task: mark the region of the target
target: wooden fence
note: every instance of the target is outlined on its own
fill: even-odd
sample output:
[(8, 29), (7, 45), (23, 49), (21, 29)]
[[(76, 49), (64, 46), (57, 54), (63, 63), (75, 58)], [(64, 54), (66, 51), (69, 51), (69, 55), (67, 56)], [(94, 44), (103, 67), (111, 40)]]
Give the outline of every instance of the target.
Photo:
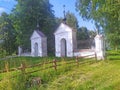
[[(8, 61), (5, 65), (5, 69), (4, 70), (0, 70), (0, 73), (2, 73), (16, 71), (20, 70), (22, 73), (27, 73), (25, 74), (37, 72), (43, 70), (49, 69), (50, 68), (54, 68), (56, 71), (58, 67), (63, 65), (58, 62), (62, 62), (59, 60), (54, 59), (53, 61), (46, 62), (42, 63), (34, 64), (36, 65), (30, 65), (28, 67), (25, 63), (21, 63), (21, 65), (19, 67), (15, 68), (13, 68), (9, 69), (9, 66)], [(86, 60), (91, 59), (86, 57), (92, 56), (93, 55), (89, 55), (87, 56), (81, 57), (77, 57), (73, 60), (65, 60), (65, 63), (68, 64), (75, 64), (73, 65), (78, 66), (81, 64), (87, 63), (85, 61), (81, 61), (81, 58), (86, 58), (88, 59)], [(40, 66), (41, 67), (44, 65), (46, 65), (49, 64), (48, 67), (43, 68), (41, 69), (28, 72), (26, 72), (26, 69)], [(93, 63), (95, 61), (91, 60), (93, 61), (89, 61), (89, 63)], [(96, 57), (96, 53), (95, 56), (95, 60), (97, 60)], [(92, 58), (94, 57), (90, 57)], [(51, 64), (53, 65), (50, 65)]]

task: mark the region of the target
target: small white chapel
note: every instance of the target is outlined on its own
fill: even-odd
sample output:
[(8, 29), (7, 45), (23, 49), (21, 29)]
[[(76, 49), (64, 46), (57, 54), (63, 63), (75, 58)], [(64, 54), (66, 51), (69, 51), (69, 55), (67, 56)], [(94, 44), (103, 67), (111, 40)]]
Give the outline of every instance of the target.
[(31, 41), (31, 56), (35, 56), (35, 57), (39, 56), (42, 57), (47, 56), (47, 37), (38, 29), (34, 30), (34, 31), (30, 39)]
[(54, 33), (55, 37), (55, 53), (57, 57), (65, 57), (65, 56), (69, 57), (73, 57), (74, 55), (74, 50), (77, 49), (76, 32), (78, 32), (74, 29), (70, 28), (67, 24), (63, 23), (60, 24), (60, 25)]

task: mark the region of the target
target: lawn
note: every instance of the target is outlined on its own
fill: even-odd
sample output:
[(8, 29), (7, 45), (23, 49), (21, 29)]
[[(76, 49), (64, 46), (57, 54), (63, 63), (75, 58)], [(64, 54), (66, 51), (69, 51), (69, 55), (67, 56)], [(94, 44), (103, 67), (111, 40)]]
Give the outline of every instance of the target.
[[(73, 64), (67, 65), (65, 62), (71, 58), (64, 58), (66, 59), (60, 58), (56, 58), (59, 60), (61, 60), (61, 62), (62, 66), (58, 67), (56, 72), (54, 69), (54, 68), (44, 70), (29, 74), (21, 74), (21, 72), (19, 70), (18, 72), (6, 73), (0, 74), (1, 79), (0, 84), (0, 90), (119, 90), (120, 88), (120, 56), (120, 52), (112, 51), (108, 51), (107, 55), (108, 55), (106, 60), (102, 61), (97, 61), (91, 59), (89, 60), (81, 60), (81, 62), (90, 61), (95, 61), (94, 63), (87, 62), (78, 66), (76, 66)], [(40, 63), (53, 60), (56, 57), (46, 58), (30, 58), (22, 57), (20, 58), (16, 58), (8, 60), (10, 64), (11, 65), (10, 68), (17, 67), (19, 66), (21, 62), (24, 62), (29, 65), (34, 64)], [(42, 83), (40, 85), (28, 86), (26, 86), (30, 84), (26, 84), (33, 78), (35, 77), (39, 77), (42, 79)], [(3, 65), (0, 66), (2, 70), (4, 66), (3, 64), (7, 61), (7, 60), (5, 61), (0, 61), (0, 65), (1, 64)], [(27, 69), (27, 71), (35, 70), (36, 69), (40, 68), (42, 67), (39, 67), (35, 68)], [(14, 78), (10, 79), (9, 77), (14, 76), (12, 75), (18, 74), (18, 76)], [(74, 58), (70, 59), (74, 61)]]

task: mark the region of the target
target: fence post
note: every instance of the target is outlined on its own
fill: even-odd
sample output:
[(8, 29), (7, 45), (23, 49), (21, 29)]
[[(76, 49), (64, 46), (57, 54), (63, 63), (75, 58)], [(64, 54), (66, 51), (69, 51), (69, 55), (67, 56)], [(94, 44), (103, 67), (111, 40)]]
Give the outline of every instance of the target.
[(76, 56), (76, 65), (79, 66), (78, 56), (77, 58)]
[(55, 70), (57, 70), (57, 66), (56, 59), (54, 59), (53, 62), (53, 66)]
[(7, 61), (5, 64), (5, 71), (8, 72), (9, 72), (9, 63)]
[(95, 59), (97, 62), (97, 55), (95, 51)]
[(25, 67), (26, 69), (25, 63), (21, 63), (21, 71), (24, 75), (25, 73)]

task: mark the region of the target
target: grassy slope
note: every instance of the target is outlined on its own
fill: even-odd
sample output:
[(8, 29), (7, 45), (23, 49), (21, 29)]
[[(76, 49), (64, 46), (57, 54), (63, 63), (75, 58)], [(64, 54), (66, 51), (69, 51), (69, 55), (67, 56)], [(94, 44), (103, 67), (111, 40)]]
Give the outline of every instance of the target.
[(64, 75), (59, 76), (58, 78), (49, 84), (50, 86), (46, 89), (45, 90), (74, 90), (116, 90), (120, 89), (120, 84), (119, 86), (120, 80), (120, 69), (119, 71), (120, 67), (120, 61), (116, 61), (106, 62), (102, 61), (104, 62), (93, 63), (95, 64), (81, 66), (78, 68), (74, 68), (74, 70), (70, 71)]
[[(64, 65), (57, 70), (59, 71), (55, 72), (53, 69), (45, 70), (47, 71), (42, 71), (31, 74), (31, 76), (38, 76), (42, 78), (44, 82), (43, 83), (40, 87), (37, 86), (29, 88), (19, 88), (19, 86), (23, 86), (21, 84), (24, 80), (22, 82), (21, 78), (18, 77), (17, 80), (12, 80), (12, 83), (10, 83), (10, 80), (2, 81), (1, 80), (0, 86), (0, 90), (10, 90), (11, 87), (11, 90), (16, 90), (17, 87), (17, 90), (37, 90), (35, 89), (42, 90), (119, 90), (120, 88), (120, 84), (119, 86), (120, 80), (120, 63), (119, 52), (116, 52), (118, 53), (111, 51), (113, 52), (109, 52), (109, 56), (108, 58), (109, 60), (97, 62), (92, 64), (87, 63), (79, 66), (80, 67), (72, 66), (67, 67), (69, 66)], [(30, 60), (32, 61), (25, 61), (30, 64), (31, 64), (35, 61)], [(6, 88), (9, 87), (9, 89)], [(37, 63), (37, 58), (36, 61)]]

